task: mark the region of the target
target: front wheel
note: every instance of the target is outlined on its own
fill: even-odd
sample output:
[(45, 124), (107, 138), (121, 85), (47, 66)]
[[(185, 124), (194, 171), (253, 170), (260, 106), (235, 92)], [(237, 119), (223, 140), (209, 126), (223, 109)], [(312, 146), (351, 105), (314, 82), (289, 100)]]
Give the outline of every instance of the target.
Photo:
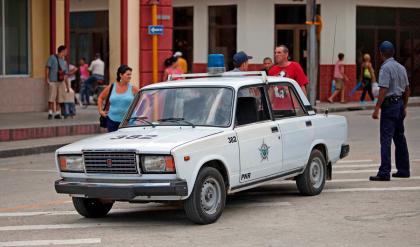
[(314, 149), (311, 153), (308, 163), (303, 173), (296, 177), (296, 182), (299, 192), (303, 195), (312, 196), (317, 195), (321, 193), (324, 187), (326, 179), (326, 162), (323, 154), (318, 150)]
[(113, 202), (110, 202), (106, 203), (101, 201), (100, 199), (88, 198), (73, 197), (72, 199), (74, 207), (79, 214), (87, 218), (100, 218), (106, 216), (111, 209), (113, 205)]
[(184, 207), (187, 217), (196, 224), (209, 224), (215, 222), (220, 217), (225, 206), (226, 194), (225, 184), (222, 176), (217, 169), (210, 167), (204, 167), (199, 173), (193, 190), (189, 198), (184, 201)]

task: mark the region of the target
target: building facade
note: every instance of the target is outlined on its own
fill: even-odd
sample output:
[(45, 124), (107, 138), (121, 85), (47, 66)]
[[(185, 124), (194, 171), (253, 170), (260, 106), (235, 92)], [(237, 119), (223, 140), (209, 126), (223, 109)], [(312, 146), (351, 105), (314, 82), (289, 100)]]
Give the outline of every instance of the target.
[[(4, 92), (0, 98), (0, 112), (15, 112), (44, 111), (47, 106), (47, 86), (44, 81), (46, 61), (49, 55), (54, 53), (59, 45), (66, 44), (69, 49), (68, 61), (75, 65), (82, 56), (89, 62), (95, 53), (100, 52), (106, 64), (106, 79), (110, 82), (115, 80), (117, 67), (121, 64), (127, 64), (134, 69), (132, 82), (140, 87), (152, 83), (152, 39), (147, 29), (152, 23), (151, 0), (0, 0), (0, 86)], [(224, 53), (228, 68), (233, 66), (231, 60), (234, 52), (242, 50), (252, 56), (250, 70), (260, 70), (263, 58), (272, 57), (275, 45), (285, 44), (289, 47), (290, 58), (300, 63), (305, 70), (307, 66), (307, 51), (306, 0), (159, 0), (158, 4), (157, 23), (164, 26), (163, 35), (158, 35), (158, 51), (159, 79), (163, 70), (163, 60), (176, 51), (182, 51), (188, 62), (190, 72), (202, 72), (206, 70), (208, 53)], [(322, 24), (318, 39), (319, 55), (319, 77), (317, 83), (319, 101), (325, 101), (330, 94), (333, 67), (339, 52), (345, 53), (346, 73), (350, 79), (346, 86), (349, 92), (357, 83), (362, 54), (367, 53), (371, 55), (376, 74), (381, 64), (377, 46), (384, 40), (391, 40), (396, 46), (396, 57), (407, 69), (413, 94), (420, 95), (420, 0), (318, 0), (316, 13), (321, 16)], [(346, 95), (346, 101), (356, 101), (361, 96), (359, 91), (352, 95)]]

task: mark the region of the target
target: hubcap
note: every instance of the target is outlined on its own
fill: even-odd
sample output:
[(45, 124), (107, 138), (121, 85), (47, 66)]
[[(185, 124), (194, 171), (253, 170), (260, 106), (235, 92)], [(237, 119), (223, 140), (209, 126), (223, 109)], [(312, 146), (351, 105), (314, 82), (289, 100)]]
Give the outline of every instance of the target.
[(204, 182), (201, 189), (201, 208), (208, 214), (212, 214), (216, 213), (216, 212), (221, 200), (221, 188), (218, 182), (214, 178), (210, 177), (208, 177)]
[(311, 182), (314, 188), (318, 189), (322, 185), (324, 177), (324, 170), (322, 165), (322, 161), (319, 158), (315, 157), (312, 161), (310, 165), (310, 168), (309, 173)]

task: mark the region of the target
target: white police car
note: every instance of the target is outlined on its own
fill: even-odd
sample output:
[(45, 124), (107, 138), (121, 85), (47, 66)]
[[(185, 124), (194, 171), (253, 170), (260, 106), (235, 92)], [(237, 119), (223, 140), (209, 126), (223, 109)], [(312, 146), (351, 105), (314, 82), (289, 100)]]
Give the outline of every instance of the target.
[(224, 208), (227, 194), (233, 193), (255, 187), (273, 179), (295, 178), (298, 190), (305, 195), (317, 195), (323, 190), (326, 179), (331, 177), (332, 165), (349, 153), (349, 147), (346, 143), (347, 135), (347, 123), (344, 117), (315, 113), (297, 83), (289, 79), (278, 77), (266, 77), (264, 72), (201, 74), (182, 75), (183, 79), (144, 87), (136, 97), (118, 131), (79, 141), (56, 150), (56, 161), (61, 179), (55, 182), (56, 192), (72, 195), (75, 209), (84, 217), (101, 217), (107, 214), (115, 201), (141, 202), (148, 201), (183, 201), (187, 217), (197, 224), (207, 224), (218, 220)]

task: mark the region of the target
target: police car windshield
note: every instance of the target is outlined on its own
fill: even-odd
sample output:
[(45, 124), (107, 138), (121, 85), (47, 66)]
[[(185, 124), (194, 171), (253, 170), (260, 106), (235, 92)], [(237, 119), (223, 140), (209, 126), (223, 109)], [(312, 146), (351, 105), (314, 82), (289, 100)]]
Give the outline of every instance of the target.
[[(209, 126), (226, 127), (230, 126), (233, 102), (233, 90), (229, 88), (215, 87), (191, 87), (187, 88), (170, 88), (150, 90), (145, 90), (141, 92), (139, 99), (135, 104), (130, 116), (128, 116), (124, 127), (144, 126), (151, 125), (144, 121), (140, 121), (137, 119), (144, 119), (156, 126), (180, 125), (191, 126)], [(181, 119), (184, 121), (159, 121), (163, 119)]]

